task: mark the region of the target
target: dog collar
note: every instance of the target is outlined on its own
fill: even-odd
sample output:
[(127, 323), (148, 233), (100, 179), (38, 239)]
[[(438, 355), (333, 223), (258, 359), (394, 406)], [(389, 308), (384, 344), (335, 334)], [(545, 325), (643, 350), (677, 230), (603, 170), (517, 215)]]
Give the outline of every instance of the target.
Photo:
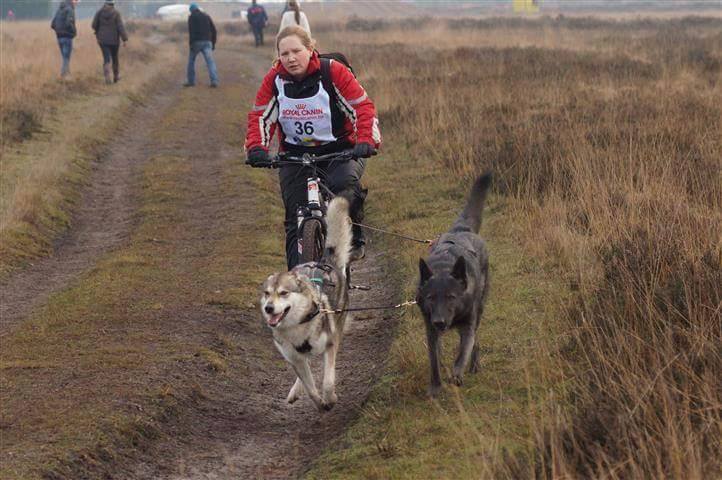
[(312, 319), (320, 313), (320, 309), (318, 305), (314, 302), (315, 309), (309, 314), (300, 322), (298, 323), (302, 324), (310, 322)]

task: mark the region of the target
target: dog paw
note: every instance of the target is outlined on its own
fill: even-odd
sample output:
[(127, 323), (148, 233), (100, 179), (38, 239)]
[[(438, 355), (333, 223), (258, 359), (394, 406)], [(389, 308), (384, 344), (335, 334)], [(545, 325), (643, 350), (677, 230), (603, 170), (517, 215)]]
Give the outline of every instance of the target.
[(478, 373), (480, 366), (478, 363), (472, 363), (469, 368), (468, 371), (473, 374)]
[(299, 398), (299, 396), (297, 395), (289, 395), (286, 400), (286, 401), (288, 404), (292, 404), (296, 402)]
[(460, 374), (456, 374), (451, 377), (451, 383), (452, 383), (457, 386), (462, 386), (463, 384), (463, 376)]
[(322, 399), (322, 407), (323, 411), (330, 411), (337, 402), (337, 396), (335, 392), (331, 391), (329, 392), (324, 392)]
[(332, 392), (324, 393), (324, 394), (322, 398), (324, 404), (328, 404), (333, 405), (337, 402), (338, 398), (335, 392), (331, 391)]

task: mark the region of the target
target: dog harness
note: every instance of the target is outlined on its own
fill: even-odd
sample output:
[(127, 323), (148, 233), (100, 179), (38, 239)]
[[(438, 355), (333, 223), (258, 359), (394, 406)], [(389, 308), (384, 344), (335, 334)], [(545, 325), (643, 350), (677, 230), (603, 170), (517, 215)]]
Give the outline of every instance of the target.
[[(293, 268), (294, 271), (302, 271), (301, 267), (308, 268), (310, 271), (307, 276), (313, 285), (320, 294), (324, 284), (330, 286), (334, 286), (334, 284), (330, 282), (325, 282), (325, 276), (323, 272), (327, 273), (333, 270), (331, 266), (318, 263), (308, 263), (299, 265)], [(312, 321), (320, 312), (320, 306), (314, 301), (314, 310), (310, 313), (299, 323), (302, 324)], [(298, 349), (304, 346), (305, 344), (300, 347), (294, 347), (300, 352)], [(317, 276), (320, 270), (321, 274)]]
[(455, 242), (451, 240), (445, 240), (441, 242), (436, 241), (432, 243), (429, 249), (429, 251), (433, 251), (433, 249), (437, 247), (435, 246), (447, 244), (457, 246), (467, 252), (474, 257), (478, 257), (477, 252), (474, 251), (470, 249), (459, 245)]

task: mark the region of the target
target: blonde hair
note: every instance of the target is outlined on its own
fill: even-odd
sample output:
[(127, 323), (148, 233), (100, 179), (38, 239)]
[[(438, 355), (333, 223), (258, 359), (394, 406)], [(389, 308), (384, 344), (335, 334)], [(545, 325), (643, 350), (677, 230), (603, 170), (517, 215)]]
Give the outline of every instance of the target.
[(285, 38), (292, 36), (297, 36), (303, 45), (308, 49), (312, 51), (315, 49), (316, 43), (315, 41), (306, 30), (299, 26), (295, 25), (286, 27), (279, 32), (276, 38), (276, 43), (277, 51), (278, 53), (280, 41)]

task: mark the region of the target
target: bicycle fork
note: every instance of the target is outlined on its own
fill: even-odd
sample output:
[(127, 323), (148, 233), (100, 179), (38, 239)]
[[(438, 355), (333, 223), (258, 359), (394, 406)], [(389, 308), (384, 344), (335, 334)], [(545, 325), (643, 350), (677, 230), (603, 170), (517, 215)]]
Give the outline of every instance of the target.
[(322, 218), (321, 203), (319, 191), (319, 182), (318, 178), (312, 177), (307, 178), (307, 205), (300, 205), (297, 210), (297, 246), (299, 258), (301, 258), (303, 251), (303, 242), (302, 238), (303, 226), (307, 219), (313, 217)]

